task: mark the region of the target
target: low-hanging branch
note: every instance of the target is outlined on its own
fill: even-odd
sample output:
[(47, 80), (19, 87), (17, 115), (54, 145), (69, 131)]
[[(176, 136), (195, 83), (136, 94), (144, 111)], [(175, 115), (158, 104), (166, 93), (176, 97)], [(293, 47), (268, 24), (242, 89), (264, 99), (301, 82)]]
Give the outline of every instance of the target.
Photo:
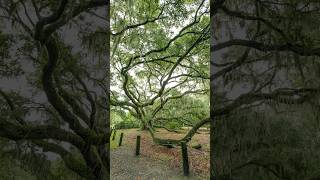
[(259, 41), (240, 39), (232, 39), (234, 40), (230, 40), (216, 44), (212, 46), (211, 51), (217, 51), (228, 47), (235, 46), (242, 46), (251, 48), (256, 49), (263, 52), (274, 51), (290, 51), (302, 56), (320, 56), (320, 48), (316, 47), (307, 47), (302, 45), (290, 43), (274, 44), (270, 45), (258, 42)]
[[(158, 139), (151, 130), (150, 132), (155, 142), (161, 145), (167, 146), (174, 145), (179, 145), (181, 141), (189, 142), (194, 134), (196, 133), (199, 128), (205, 124), (210, 122), (214, 119), (216, 119), (220, 116), (223, 116), (231, 113), (241, 106), (246, 105), (253, 104), (260, 101), (267, 100), (272, 100), (281, 103), (288, 104), (300, 104), (306, 102), (310, 97), (316, 93), (319, 94), (320, 90), (313, 88), (289, 89), (282, 88), (275, 90), (271, 93), (250, 93), (242, 95), (235, 99), (230, 105), (226, 105), (225, 107), (213, 109), (210, 114), (212, 118), (207, 118), (200, 121), (192, 127), (192, 128), (183, 138), (178, 140), (172, 139)], [(296, 95), (301, 95), (301, 98), (289, 98)], [(288, 97), (282, 97), (284, 96), (290, 96)]]
[[(109, 1), (101, 0), (92, 0), (84, 2), (77, 2), (72, 9), (69, 0), (59, 0), (56, 8), (52, 8), (53, 2), (42, 6), (40, 2), (32, 0), (31, 3), (36, 17), (28, 16), (33, 12), (26, 12), (26, 3), (22, 1), (16, 2), (6, 2), (4, 6), (0, 5), (0, 7), (4, 12), (2, 19), (9, 21), (13, 20), (12, 29), (20, 33), (16, 36), (21, 36), (24, 41), (27, 40), (33, 49), (23, 49), (24, 53), (29, 54), (33, 54), (35, 50), (38, 56), (28, 56), (36, 63), (42, 63), (34, 66), (41, 72), (39, 81), (43, 88), (33, 87), (43, 91), (48, 100), (47, 104), (41, 104), (42, 108), (38, 106), (33, 109), (48, 113), (50, 120), (56, 120), (59, 125), (48, 121), (48, 124), (40, 125), (25, 120), (25, 114), (18, 114), (14, 116), (1, 116), (0, 121), (0, 136), (15, 141), (25, 141), (30, 142), (34, 145), (39, 147), (45, 152), (51, 152), (59, 155), (67, 167), (82, 177), (88, 179), (98, 179), (103, 180), (109, 178), (109, 166), (107, 148), (106, 146), (109, 142), (110, 131), (97, 127), (98, 107), (98, 100), (96, 96), (93, 96), (81, 74), (73, 70), (73, 78), (81, 88), (65, 88), (73, 85), (62, 82), (64, 74), (55, 75), (62, 65), (63, 67), (62, 59), (65, 54), (63, 40), (59, 37), (60, 33), (58, 30), (71, 22), (81, 15), (99, 7), (106, 7), (110, 5)], [(1, 100), (4, 99), (9, 110), (15, 113), (15, 108), (20, 108), (15, 106), (15, 98), (10, 99), (11, 95), (1, 90), (0, 95)], [(74, 153), (67, 151), (60, 143), (65, 142), (70, 144), (77, 149), (82, 157), (81, 159), (76, 158)], [(79, 93), (84, 94), (90, 105), (89, 111), (85, 110), (86, 106), (81, 100), (75, 99), (73, 93)], [(24, 12), (27, 23), (20, 15), (20, 8), (12, 12), (6, 6), (21, 6), (22, 13)], [(68, 126), (62, 127), (60, 122), (65, 122)], [(31, 106), (27, 112), (33, 112)], [(51, 139), (59, 143), (50, 143)], [(35, 104), (31, 100), (27, 103)], [(46, 10), (46, 16), (43, 15)], [(70, 89), (75, 92), (69, 92)]]

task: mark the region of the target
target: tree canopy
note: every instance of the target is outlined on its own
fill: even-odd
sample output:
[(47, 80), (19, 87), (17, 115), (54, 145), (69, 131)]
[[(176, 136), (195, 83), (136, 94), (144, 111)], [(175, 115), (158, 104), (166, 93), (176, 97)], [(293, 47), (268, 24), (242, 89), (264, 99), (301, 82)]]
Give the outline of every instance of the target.
[[(13, 154), (13, 158), (29, 172), (39, 179), (59, 179), (51, 170), (53, 165), (47, 158), (54, 153), (75, 176), (87, 179), (109, 179), (109, 158), (108, 147), (109, 137), (108, 100), (108, 70), (109, 17), (108, 12), (109, 2), (102, 0), (61, 0), (57, 1), (45, 0), (22, 0), (12, 1), (0, 0), (0, 15), (1, 29), (0, 33), (1, 59), (0, 70), (1, 74), (0, 99), (1, 104), (0, 121), (0, 132), (1, 142), (7, 143), (3, 153)], [(24, 161), (26, 156), (30, 157), (28, 161)]]
[[(209, 110), (208, 98), (209, 88), (209, 2), (204, 0), (190, 1), (116, 1), (112, 3), (111, 14), (111, 27), (112, 31), (111, 50), (111, 101), (112, 109), (128, 112), (141, 122), (142, 128), (149, 130), (156, 142), (163, 142), (154, 136), (154, 129), (157, 127), (163, 127), (169, 130), (173, 130), (174, 124), (186, 125), (195, 127), (183, 140), (189, 140), (199, 127), (208, 122)], [(173, 141), (164, 141), (167, 143), (178, 143)]]
[(254, 179), (258, 178), (265, 179), (319, 179), (318, 162), (319, 153), (317, 133), (319, 129), (318, 123), (319, 91), (319, 25), (320, 5), (318, 1), (305, 1), (287, 0), (275, 1), (253, 0), (239, 0), (235, 1), (221, 0), (211, 1), (211, 114), (212, 123), (211, 140), (211, 165), (212, 169), (211, 176), (216, 178), (235, 179)]

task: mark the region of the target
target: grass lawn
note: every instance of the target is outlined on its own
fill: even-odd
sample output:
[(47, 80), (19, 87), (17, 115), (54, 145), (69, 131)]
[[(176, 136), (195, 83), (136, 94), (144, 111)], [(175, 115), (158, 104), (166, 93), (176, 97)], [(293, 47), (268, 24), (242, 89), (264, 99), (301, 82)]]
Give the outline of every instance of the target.
[[(115, 131), (113, 131), (110, 138), (110, 143), (111, 141), (110, 145), (110, 149), (112, 149), (110, 150), (118, 148), (119, 146), (120, 137), (121, 133), (127, 131), (125, 130), (118, 130), (117, 129), (115, 138), (113, 141), (112, 139)], [(122, 142), (122, 146), (124, 143), (125, 135), (124, 133), (123, 141)]]

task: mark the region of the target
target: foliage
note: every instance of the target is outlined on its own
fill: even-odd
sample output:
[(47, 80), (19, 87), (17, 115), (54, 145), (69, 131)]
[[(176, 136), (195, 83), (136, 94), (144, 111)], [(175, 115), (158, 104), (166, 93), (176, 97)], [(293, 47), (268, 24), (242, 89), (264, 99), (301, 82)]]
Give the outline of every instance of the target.
[(211, 154), (211, 177), (226, 179), (309, 179), (320, 179), (317, 168), (319, 159), (318, 133), (319, 87), (318, 83), (319, 37), (319, 29), (313, 27), (319, 26), (319, 1), (294, 1), (290, 0), (272, 1), (239, 0), (235, 1), (220, 0), (212, 2), (211, 7), (212, 15), (211, 20), (212, 32), (211, 36), (212, 46), (211, 63), (212, 67), (211, 76), (211, 112), (212, 122), (211, 147), (215, 147)]
[(204, 0), (188, 1), (149, 1), (138, 0), (131, 4), (130, 1), (113, 1), (111, 9), (111, 28), (112, 32), (111, 45), (111, 105), (115, 108), (119, 108), (126, 112), (130, 113), (136, 120), (140, 122), (142, 129), (146, 129), (153, 133), (155, 127), (179, 128), (185, 124), (192, 127), (196, 122), (208, 117), (208, 106), (204, 106), (203, 99), (208, 99), (209, 80), (209, 45), (208, 41), (209, 35), (209, 15), (208, 2)]
[(121, 111), (117, 110), (119, 111), (111, 111), (111, 120), (112, 118), (111, 124), (111, 128), (116, 129), (122, 129), (139, 128), (140, 126), (140, 124), (138, 120), (133, 117), (130, 113), (128, 113)]
[(140, 123), (136, 121), (128, 120), (124, 120), (115, 125), (115, 129), (125, 129), (138, 128), (140, 127)]
[(174, 121), (171, 121), (169, 122), (164, 126), (169, 129), (176, 130), (180, 129), (182, 126), (182, 124), (178, 122)]
[[(0, 0), (0, 84), (0, 137), (9, 142), (4, 148), (8, 148), (12, 156), (8, 157), (15, 165), (39, 179), (74, 179), (80, 177), (87, 179), (109, 179), (108, 144), (109, 139), (108, 124), (109, 118), (108, 114), (109, 104), (105, 100), (105, 94), (109, 94), (108, 85), (108, 63), (105, 59), (108, 53), (109, 34), (104, 25), (109, 22), (109, 18), (105, 10), (109, 5), (107, 1), (101, 0), (61, 0), (57, 1), (47, 0), (34, 0), (12, 1)], [(57, 155), (60, 164), (61, 160), (65, 164), (52, 172), (55, 168), (49, 159), (52, 154)], [(66, 175), (67, 172), (74, 172), (70, 176)]]

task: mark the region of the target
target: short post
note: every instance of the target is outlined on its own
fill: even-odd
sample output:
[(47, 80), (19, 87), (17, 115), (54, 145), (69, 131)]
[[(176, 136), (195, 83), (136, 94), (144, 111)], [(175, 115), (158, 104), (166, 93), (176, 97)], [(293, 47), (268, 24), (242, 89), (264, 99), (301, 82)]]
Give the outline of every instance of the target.
[(137, 157), (140, 153), (140, 147), (141, 137), (142, 136), (138, 135), (136, 141), (136, 155)]
[(113, 132), (112, 140), (115, 140), (116, 134), (117, 131), (114, 129)]
[(123, 133), (121, 133), (119, 142), (119, 146), (121, 146), (122, 145)]
[(189, 175), (189, 165), (188, 158), (187, 145), (185, 141), (182, 141), (181, 143), (182, 155), (183, 167), (184, 175), (187, 176)]

